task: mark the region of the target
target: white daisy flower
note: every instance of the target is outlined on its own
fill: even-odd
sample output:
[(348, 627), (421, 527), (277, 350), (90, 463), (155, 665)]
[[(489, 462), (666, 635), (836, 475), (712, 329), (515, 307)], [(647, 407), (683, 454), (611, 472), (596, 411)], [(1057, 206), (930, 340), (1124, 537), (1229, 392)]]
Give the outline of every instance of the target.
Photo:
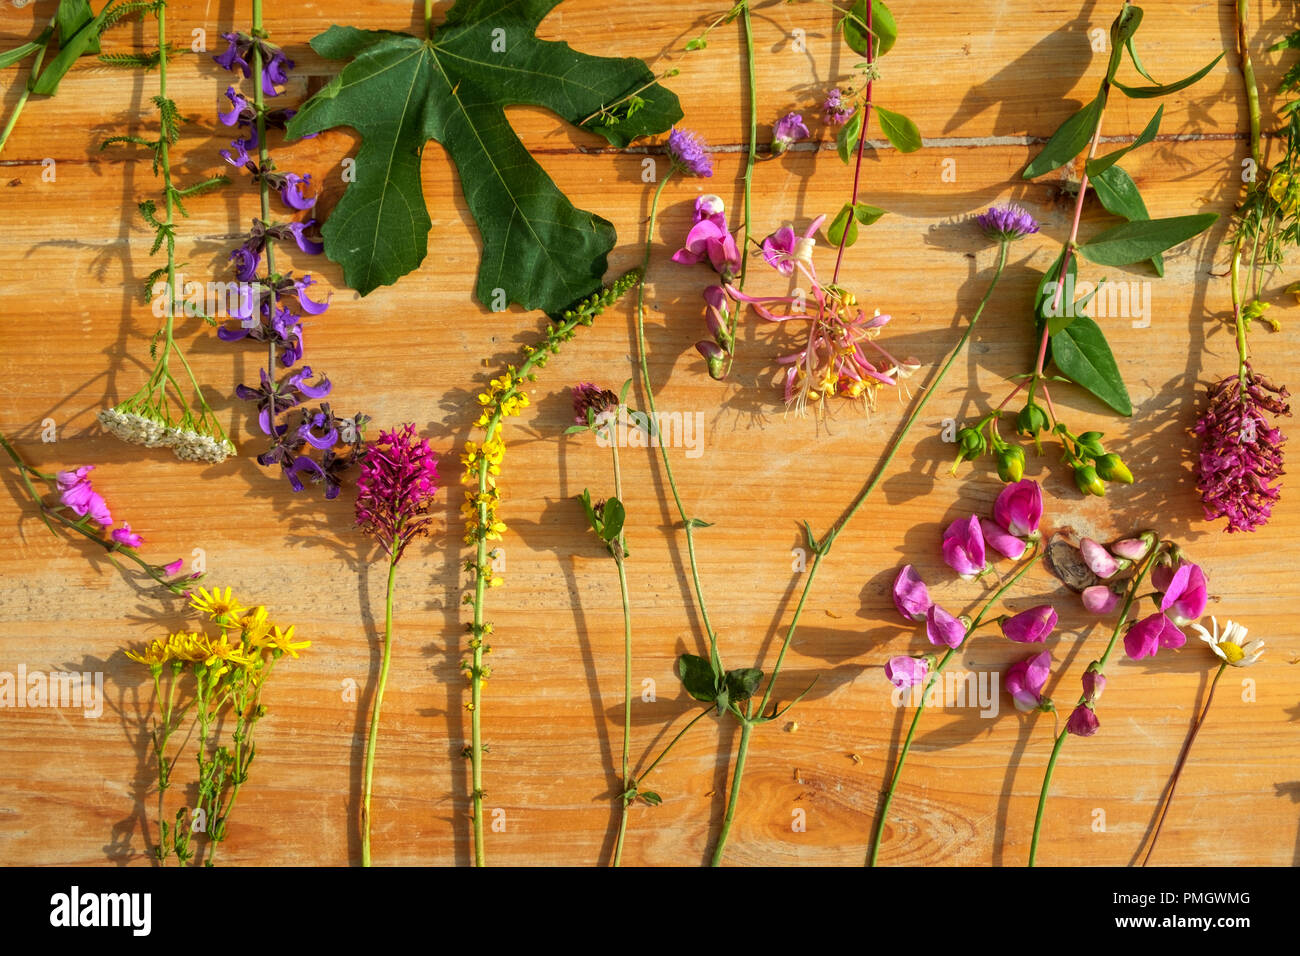
[(1228, 664), (1240, 667), (1252, 665), (1262, 656), (1264, 645), (1262, 640), (1246, 642), (1248, 631), (1246, 627), (1228, 620), (1221, 633), (1215, 617), (1209, 617), (1213, 630), (1209, 630), (1199, 624), (1190, 625), (1200, 634), (1200, 638), (1208, 644), (1215, 655)]

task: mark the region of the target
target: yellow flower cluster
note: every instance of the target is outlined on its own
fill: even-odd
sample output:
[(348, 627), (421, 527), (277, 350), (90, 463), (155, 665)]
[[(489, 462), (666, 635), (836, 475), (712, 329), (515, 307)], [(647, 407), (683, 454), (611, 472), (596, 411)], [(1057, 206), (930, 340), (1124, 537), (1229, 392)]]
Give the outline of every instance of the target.
[(190, 606), (205, 615), (220, 628), (220, 635), (215, 638), (202, 631), (178, 632), (154, 640), (140, 652), (127, 651), (126, 656), (158, 672), (167, 663), (181, 664), (193, 663), (216, 669), (215, 677), (220, 677), (236, 666), (256, 673), (265, 662), (267, 652), (273, 657), (286, 653), (297, 659), (300, 650), (310, 647), (310, 641), (295, 641), (293, 625), (286, 630), (270, 621), (265, 607), (247, 608), (234, 596), (231, 588), (209, 590), (200, 587), (198, 594), (191, 596)]
[(467, 491), (460, 511), (466, 520), (465, 544), (474, 544), (479, 541), (500, 540), (507, 527), (497, 514), (502, 495), (497, 483), (506, 447), (500, 433), (502, 418), (519, 415), (529, 404), (528, 394), (520, 388), (523, 381), (514, 365), (508, 366), (504, 375), (491, 379), (486, 390), (476, 397), (483, 410), (474, 424), (486, 432), (483, 442), (467, 441), (461, 459), (465, 467), (463, 482), (478, 487), (478, 491)]

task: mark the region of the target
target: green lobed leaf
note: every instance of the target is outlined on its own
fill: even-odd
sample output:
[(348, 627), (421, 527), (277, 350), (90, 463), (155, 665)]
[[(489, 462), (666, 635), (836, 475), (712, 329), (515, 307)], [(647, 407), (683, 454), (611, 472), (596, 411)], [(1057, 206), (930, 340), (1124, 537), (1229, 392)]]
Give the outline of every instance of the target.
[(339, 75), (304, 104), (287, 128), (292, 138), (340, 126), (353, 127), (363, 140), (356, 157), (356, 176), (322, 229), (327, 256), (342, 265), (346, 282), (364, 295), (416, 269), (427, 255), (431, 221), (423, 198), (420, 157), (429, 138), (442, 144), (457, 167), (466, 201), (484, 240), (476, 290), (479, 300), (490, 303), (499, 288), (510, 302), (555, 313), (598, 287), (616, 237), (611, 223), (593, 213), (575, 208), (521, 143), (504, 114), (506, 105), (530, 105), (548, 108), (575, 126), (636, 94), (645, 104), (619, 122), (586, 127), (621, 148), (637, 137), (666, 130), (683, 115), (676, 96), (658, 84), (645, 64), (634, 58), (608, 58), (579, 53), (562, 42), (539, 40), (533, 33), (558, 0), (457, 0), (431, 40), (399, 33), (334, 26), (312, 40), (313, 50), (329, 58), (352, 58)]
[[(837, 247), (842, 243), (847, 248), (853, 246), (858, 236), (858, 224), (853, 215), (853, 207), (846, 203), (832, 221), (827, 229), (827, 238), (830, 245)], [(847, 229), (847, 237), (844, 235)]]
[(1079, 315), (1061, 332), (1051, 337), (1051, 356), (1058, 369), (1076, 383), (1086, 389), (1122, 416), (1132, 415), (1132, 404), (1110, 348), (1100, 327), (1089, 316)]
[(1181, 90), (1199, 81), (1223, 58), (1224, 54), (1220, 53), (1216, 58), (1199, 71), (1183, 79), (1170, 84), (1145, 87), (1130, 87), (1123, 84), (1118, 81), (1114, 81), (1113, 85), (1131, 98), (1152, 98), (1164, 96)]
[(837, 134), (837, 152), (842, 161), (846, 164), (850, 163), (854, 153), (858, 146), (862, 128), (862, 112), (858, 108), (841, 127)]
[(1090, 142), (1100, 118), (1106, 97), (1104, 89), (1089, 103), (1061, 124), (1038, 155), (1027, 166), (1021, 176), (1025, 179), (1033, 179), (1072, 161)]
[(900, 152), (908, 153), (921, 149), (922, 141), (918, 128), (914, 122), (904, 115), (876, 106), (874, 110), (884, 133), (888, 139)]
[[(897, 25), (893, 14), (882, 1), (873, 2), (871, 28), (877, 39), (877, 47), (874, 56), (882, 56), (894, 47), (897, 37)], [(858, 0), (843, 19), (843, 25), (845, 40), (852, 50), (862, 55), (867, 55), (868, 49), (866, 40), (867, 8), (866, 0)]]
[(1163, 113), (1163, 104), (1156, 111), (1146, 127), (1133, 143), (1100, 157), (1088, 160), (1085, 166), (1087, 175), (1091, 178), (1112, 166), (1126, 154), (1153, 140), (1156, 136)]
[(1102, 265), (1121, 266), (1140, 262), (1188, 240), (1206, 229), (1218, 219), (1218, 213), (1204, 213), (1194, 215), (1125, 223), (1107, 230), (1079, 246), (1079, 254), (1090, 261)]
[[(1134, 181), (1122, 167), (1115, 165), (1106, 169), (1091, 180), (1091, 184), (1099, 200), (1107, 211), (1131, 221), (1145, 221), (1149, 219), (1149, 213)], [(1158, 254), (1151, 258), (1151, 262), (1158, 276), (1164, 277), (1163, 256)]]
[(707, 659), (692, 654), (683, 654), (678, 657), (677, 672), (688, 694), (695, 699), (708, 702), (714, 702), (718, 696), (718, 686), (713, 667)]

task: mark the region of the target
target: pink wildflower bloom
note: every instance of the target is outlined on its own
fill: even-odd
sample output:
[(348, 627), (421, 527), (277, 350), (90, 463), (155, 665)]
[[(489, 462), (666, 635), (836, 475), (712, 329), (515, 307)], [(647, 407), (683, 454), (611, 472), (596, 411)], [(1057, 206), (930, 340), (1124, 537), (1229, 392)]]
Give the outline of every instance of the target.
[(936, 604), (932, 604), (926, 613), (927, 636), (931, 643), (937, 646), (945, 646), (952, 648), (959, 647), (966, 637), (966, 625)]
[(1121, 595), (1117, 594), (1106, 585), (1094, 585), (1086, 588), (1081, 592), (1081, 600), (1086, 610), (1093, 614), (1104, 615), (1111, 613), (1120, 603)]
[(919, 621), (924, 619), (933, 603), (930, 599), (926, 585), (911, 565), (905, 565), (898, 574), (893, 585), (893, 596), (895, 605), (902, 617), (909, 621)]
[(1066, 728), (1068, 733), (1083, 737), (1089, 737), (1095, 734), (1099, 728), (1099, 720), (1091, 707), (1086, 704), (1081, 704), (1075, 707), (1067, 721)]
[(941, 547), (944, 561), (964, 579), (969, 580), (990, 570), (986, 557), (985, 545), (978, 517), (972, 516), (967, 519), (957, 519), (944, 532)]
[(1037, 482), (1031, 479), (1023, 479), (1003, 488), (995, 502), (993, 510), (994, 520), (1010, 533), (1022, 537), (1032, 537), (1037, 535), (1043, 509), (1041, 488)]
[(137, 533), (133, 532), (129, 523), (124, 522), (121, 528), (114, 529), (110, 536), (112, 540), (123, 546), (133, 548), (139, 548), (143, 543), (143, 538)]
[(1042, 643), (1055, 628), (1058, 620), (1057, 612), (1049, 605), (1041, 605), (1016, 614), (1001, 623), (1003, 634), (1010, 640), (1021, 643)]
[(1208, 602), (1208, 585), (1203, 571), (1197, 564), (1183, 560), (1176, 570), (1165, 565), (1158, 565), (1152, 572), (1152, 581), (1157, 590), (1163, 592), (1160, 607), (1178, 627), (1184, 626), (1200, 619), (1203, 615)]
[(1173, 622), (1163, 613), (1155, 613), (1133, 625), (1126, 634), (1124, 639), (1126, 655), (1131, 659), (1137, 660), (1147, 657), (1154, 657), (1161, 647), (1176, 649), (1183, 646), (1186, 640), (1185, 636)]
[(167, 576), (174, 576), (180, 572), (184, 565), (183, 559), (178, 559), (164, 566), (163, 570)]
[(897, 656), (890, 659), (885, 666), (885, 675), (894, 685), (901, 688), (910, 686), (923, 682), (929, 670), (929, 662), (924, 658), (918, 658), (906, 656)]
[(393, 549), (394, 560), (400, 559), (410, 541), (427, 531), (430, 520), (429, 510), (433, 496), (438, 490), (438, 476), (436, 460), (426, 440), (415, 441), (415, 424), (408, 423), (397, 430), (381, 432), (378, 441), (368, 445), (360, 460), (361, 472), (357, 482), (356, 522), (364, 532), (374, 535), (386, 549)]
[(1007, 531), (994, 521), (980, 517), (980, 524), (986, 545), (1008, 558), (1018, 560), (1028, 548), (1027, 541)]
[(103, 497), (95, 492), (87, 475), (94, 469), (94, 465), (78, 467), (75, 471), (61, 471), (55, 475), (62, 503), (79, 516), (89, 515), (94, 521), (104, 527), (111, 527), (113, 520)]
[(739, 270), (741, 256), (734, 237), (729, 232), (722, 200), (712, 195), (705, 195), (696, 199), (693, 224), (686, 237), (683, 248), (674, 253), (672, 261), (686, 265), (693, 265), (707, 259), (716, 272), (728, 278)]
[(1050, 674), (1051, 657), (1049, 651), (1043, 651), (1038, 654), (1012, 665), (1004, 675), (1004, 686), (1011, 695), (1018, 711), (1029, 712), (1042, 707), (1045, 702), (1042, 691)]
[(1121, 566), (1114, 556), (1095, 540), (1086, 537), (1080, 540), (1079, 548), (1084, 561), (1096, 576), (1104, 580), (1110, 578), (1120, 570)]

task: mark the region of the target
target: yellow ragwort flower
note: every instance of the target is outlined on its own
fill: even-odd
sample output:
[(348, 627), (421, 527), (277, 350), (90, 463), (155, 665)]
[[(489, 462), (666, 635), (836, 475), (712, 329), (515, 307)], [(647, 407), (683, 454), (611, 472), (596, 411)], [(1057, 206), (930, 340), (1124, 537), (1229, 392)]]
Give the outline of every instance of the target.
[(211, 621), (229, 627), (245, 610), (241, 603), (233, 597), (231, 588), (222, 589), (216, 588), (210, 593), (204, 588), (200, 587), (198, 597), (191, 597), (191, 607), (208, 615)]

